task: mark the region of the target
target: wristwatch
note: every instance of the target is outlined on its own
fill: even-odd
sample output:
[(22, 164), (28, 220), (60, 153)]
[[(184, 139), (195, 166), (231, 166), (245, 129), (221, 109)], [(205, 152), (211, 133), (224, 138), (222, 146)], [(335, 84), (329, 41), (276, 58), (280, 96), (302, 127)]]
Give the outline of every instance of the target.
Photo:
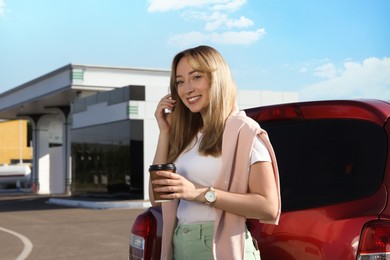
[(204, 204), (208, 205), (212, 205), (216, 200), (217, 198), (217, 194), (214, 188), (210, 186), (206, 192), (204, 196), (205, 200)]

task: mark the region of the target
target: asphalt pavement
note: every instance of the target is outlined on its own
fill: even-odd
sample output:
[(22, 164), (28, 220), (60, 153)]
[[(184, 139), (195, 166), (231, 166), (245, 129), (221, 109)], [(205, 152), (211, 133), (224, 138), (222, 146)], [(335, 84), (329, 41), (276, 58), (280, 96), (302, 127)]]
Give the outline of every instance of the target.
[(128, 248), (130, 231), (135, 218), (149, 206), (149, 202), (126, 200), (126, 196), (118, 197), (80, 197), (58, 196), (47, 196), (31, 194), (15, 193), (8, 194), (0, 193), (0, 259), (9, 260), (18, 259), (41, 260), (54, 259), (58, 260), (79, 259), (128, 259)]

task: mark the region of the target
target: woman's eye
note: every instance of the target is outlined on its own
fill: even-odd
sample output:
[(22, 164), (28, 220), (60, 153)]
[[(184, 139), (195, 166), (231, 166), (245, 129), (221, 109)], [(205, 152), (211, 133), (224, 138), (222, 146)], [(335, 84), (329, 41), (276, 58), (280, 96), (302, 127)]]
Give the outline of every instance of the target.
[(183, 81), (176, 81), (176, 86), (179, 86), (183, 84)]
[(195, 75), (194, 77), (194, 81), (195, 80), (202, 78), (202, 76), (200, 75)]

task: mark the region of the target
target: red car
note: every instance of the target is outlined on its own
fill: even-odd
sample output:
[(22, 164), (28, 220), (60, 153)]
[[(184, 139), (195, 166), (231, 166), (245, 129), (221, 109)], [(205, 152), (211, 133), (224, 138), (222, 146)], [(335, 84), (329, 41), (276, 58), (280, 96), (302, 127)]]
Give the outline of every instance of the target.
[[(257, 239), (262, 260), (319, 259), (331, 260), (364, 259), (390, 259), (390, 207), (389, 203), (390, 175), (390, 102), (378, 100), (338, 100), (305, 102), (259, 107), (246, 110), (247, 115), (253, 118), (268, 132), (278, 160), (280, 173), (282, 204), (282, 212), (279, 225), (260, 224), (257, 220), (248, 220), (248, 225), (253, 237)], [(159, 259), (161, 236), (161, 209), (152, 207), (139, 216), (133, 224), (130, 239), (130, 259)]]

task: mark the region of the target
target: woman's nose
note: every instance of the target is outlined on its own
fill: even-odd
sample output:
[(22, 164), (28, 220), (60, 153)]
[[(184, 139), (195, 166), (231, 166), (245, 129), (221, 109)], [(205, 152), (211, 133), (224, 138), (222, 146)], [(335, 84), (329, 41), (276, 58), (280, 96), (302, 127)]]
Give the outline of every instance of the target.
[(194, 90), (192, 89), (188, 89), (186, 92), (187, 96), (188, 95), (194, 92)]
[(186, 84), (185, 87), (185, 92), (187, 95), (192, 93), (194, 90), (194, 89), (191, 84)]

